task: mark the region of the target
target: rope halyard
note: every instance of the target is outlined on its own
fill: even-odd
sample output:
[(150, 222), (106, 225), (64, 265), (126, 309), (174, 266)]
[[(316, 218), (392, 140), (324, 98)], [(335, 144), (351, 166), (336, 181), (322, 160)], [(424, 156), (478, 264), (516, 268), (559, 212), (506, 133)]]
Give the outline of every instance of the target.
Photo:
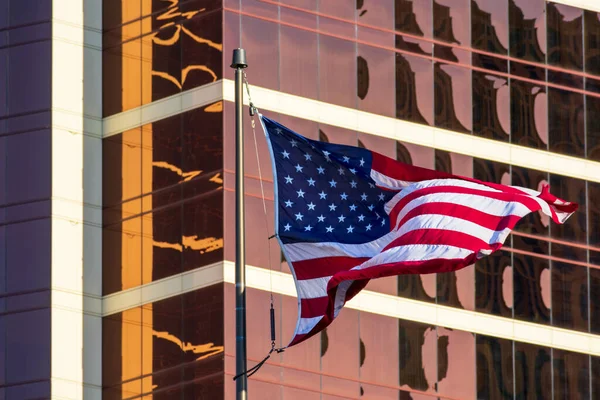
[[(267, 241), (269, 249), (268, 256), (270, 283), (270, 308), (271, 340), (271, 349), (265, 358), (253, 367), (244, 372), (233, 377), (234, 381), (240, 377), (245, 375), (250, 377), (259, 370), (270, 357), (273, 352), (279, 353), (283, 352), (286, 348), (276, 348), (276, 339), (275, 316), (273, 290), (272, 268), (270, 239), (276, 237), (276, 233), (268, 237)], [(243, 79), (246, 89), (249, 101), (249, 112), (251, 119), (251, 124), (257, 162), (262, 201), (265, 219), (265, 229), (269, 233), (268, 219), (264, 187), (256, 134), (256, 125), (255, 120), (258, 110), (254, 105), (252, 101), (247, 76), (244, 70), (243, 75)]]

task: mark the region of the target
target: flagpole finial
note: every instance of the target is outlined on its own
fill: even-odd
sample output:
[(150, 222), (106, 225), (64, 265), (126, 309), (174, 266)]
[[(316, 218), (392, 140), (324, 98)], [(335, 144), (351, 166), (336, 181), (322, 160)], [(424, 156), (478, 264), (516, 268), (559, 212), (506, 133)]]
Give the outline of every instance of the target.
[(248, 65), (246, 59), (246, 54), (245, 50), (241, 48), (233, 49), (232, 63), (230, 67), (235, 69), (240, 68), (247, 68)]

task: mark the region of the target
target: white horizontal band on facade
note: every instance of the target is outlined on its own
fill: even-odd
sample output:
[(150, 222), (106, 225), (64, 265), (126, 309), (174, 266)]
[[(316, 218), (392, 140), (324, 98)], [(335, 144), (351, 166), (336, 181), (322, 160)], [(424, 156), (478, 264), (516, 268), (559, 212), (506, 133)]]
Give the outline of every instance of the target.
[(551, 0), (546, 3), (556, 3), (565, 5), (591, 11), (600, 12), (600, 2), (597, 0)]
[(183, 113), (184, 112), (214, 103), (223, 99), (223, 81), (221, 80), (208, 84), (167, 97), (142, 106), (125, 111), (103, 119), (103, 137), (105, 138), (150, 123)]
[[(347, 308), (393, 318), (412, 321), (500, 338), (593, 355), (600, 356), (600, 335), (596, 335), (501, 317), (473, 311), (465, 310), (364, 290), (346, 304)], [(164, 279), (132, 289), (103, 297), (103, 317), (132, 308), (222, 282), (235, 284), (235, 264), (229, 260)], [(283, 295), (297, 297), (292, 275), (252, 266), (246, 266), (246, 284), (248, 288), (277, 293)]]
[[(276, 91), (252, 85), (250, 88), (254, 103), (259, 109), (288, 115), (303, 119), (373, 135), (474, 157), (595, 182), (600, 182), (600, 163), (596, 162), (502, 142), (405, 121)], [(106, 137), (221, 100), (234, 102), (234, 81), (227, 79), (219, 81), (175, 95), (104, 119), (103, 136)], [(248, 100), (247, 95), (244, 100), (247, 105)]]

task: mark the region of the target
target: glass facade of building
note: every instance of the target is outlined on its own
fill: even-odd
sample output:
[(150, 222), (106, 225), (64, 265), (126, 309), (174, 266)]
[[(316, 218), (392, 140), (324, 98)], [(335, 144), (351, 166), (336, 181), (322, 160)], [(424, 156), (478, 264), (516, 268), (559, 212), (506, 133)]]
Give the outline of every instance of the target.
[[(499, 146), (515, 145), (595, 163), (600, 161), (600, 13), (543, 0), (102, 0), (102, 30), (97, 30), (102, 78), (102, 120), (124, 129), (98, 133), (101, 150), (102, 202), (98, 229), (102, 244), (94, 253), (101, 257), (101, 304), (134, 304), (97, 312), (101, 319), (101, 398), (106, 399), (234, 399), (235, 351), (234, 285), (222, 276), (197, 283), (196, 277), (235, 261), (234, 180), (234, 105), (223, 96), (199, 105), (201, 92), (233, 78), (229, 63), (233, 48), (244, 47), (250, 67), (246, 70), (250, 85), (297, 97), (299, 105), (313, 100), (404, 122), (407, 130), (438, 129), (486, 139)], [(271, 399), (600, 399), (600, 350), (574, 351), (567, 344), (548, 346), (536, 342), (534, 332), (571, 332), (600, 339), (600, 178), (593, 181), (465, 155), (344, 128), (342, 122), (327, 124), (261, 109), (265, 114), (309, 138), (367, 148), (406, 163), (488, 181), (537, 189), (549, 182), (553, 195), (580, 203), (580, 209), (562, 226), (538, 212), (524, 217), (501, 250), (462, 270), (450, 273), (386, 278), (371, 281), (366, 290), (431, 306), (440, 314), (457, 312), (531, 324), (530, 340), (522, 341), (394, 317), (347, 307), (326, 331), (273, 357), (249, 381), (250, 398)], [(0, 399), (49, 398), (56, 368), (49, 361), (53, 351), (53, 199), (52, 157), (54, 144), (53, 95), (53, 57), (52, 2), (0, 0)], [(273, 235), (274, 196), (269, 153), (261, 131), (255, 144), (249, 118), (245, 118), (246, 264), (287, 277), (291, 273)], [(269, 307), (273, 296), (278, 344), (285, 345), (296, 325), (296, 298), (264, 289), (274, 282), (247, 289), (248, 365), (257, 363), (270, 351)], [(172, 286), (176, 277), (185, 285)]]
[[(595, 123), (600, 115), (600, 14), (542, 0), (433, 0), (323, 1), (310, 0), (137, 1), (104, 1), (104, 116), (111, 116), (232, 75), (227, 65), (232, 48), (246, 48), (250, 84), (375, 114), (499, 141), (600, 161), (600, 132)], [(271, 359), (250, 381), (250, 394), (265, 399), (462, 399), (591, 398), (599, 396), (599, 357), (347, 309), (320, 335)], [(110, 294), (234, 258), (233, 104), (218, 102), (104, 138), (104, 294)], [(537, 188), (548, 182), (557, 196), (578, 202), (582, 207), (564, 226), (550, 224), (547, 217), (536, 213), (524, 218), (501, 251), (457, 273), (387, 278), (370, 282), (368, 290), (459, 309), (596, 334), (600, 333), (600, 210), (594, 201), (600, 194), (600, 184), (388, 139), (284, 115), (268, 114), (310, 138), (365, 147), (408, 163), (493, 182)], [(105, 317), (103, 328), (104, 398), (233, 398), (234, 355), (233, 285), (219, 284)], [(276, 245), (267, 239), (273, 231), (273, 191), (270, 162), (264, 141), (259, 141), (260, 167), (254, 157), (246, 156), (247, 261), (250, 265), (290, 272)], [(268, 291), (248, 289), (249, 365), (259, 361), (269, 349)], [(277, 338), (291, 338), (297, 312), (294, 298), (276, 294)], [(263, 174), (268, 221), (265, 225), (258, 168)], [(246, 154), (255, 154), (247, 120)]]

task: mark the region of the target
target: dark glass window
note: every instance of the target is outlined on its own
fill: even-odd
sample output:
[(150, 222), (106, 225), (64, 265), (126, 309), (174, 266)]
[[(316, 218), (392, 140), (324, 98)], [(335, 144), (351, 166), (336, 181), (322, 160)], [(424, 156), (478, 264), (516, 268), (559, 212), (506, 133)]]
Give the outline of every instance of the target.
[(501, 141), (509, 141), (509, 137), (511, 125), (510, 118), (510, 98), (508, 80), (503, 77), (477, 71), (473, 71), (472, 75), (473, 95), (473, 133), (478, 136)]
[(438, 365), (437, 355), (438, 345), (436, 327), (410, 321), (399, 320), (399, 361), (400, 359), (399, 379), (401, 387), (405, 385), (412, 389), (422, 391), (435, 391), (437, 381)]
[[(549, 255), (549, 243), (543, 239), (549, 235), (550, 218), (541, 212), (527, 214), (513, 229), (512, 242), (515, 251), (513, 255), (514, 277), (514, 314), (515, 318), (538, 323), (550, 323), (550, 266), (547, 259), (535, 255)], [(512, 184), (518, 186), (541, 190), (541, 186), (547, 182), (548, 174), (534, 170), (512, 166)]]
[(434, 65), (434, 97), (435, 125), (438, 127), (466, 133), (470, 133), (472, 129), (472, 116), (473, 112), (472, 101), (472, 71), (467, 68), (436, 62)]
[(103, 289), (106, 294), (136, 286), (222, 260), (223, 254), (223, 137), (222, 102), (210, 105), (109, 137), (103, 141), (103, 199), (104, 203), (103, 258)]
[(583, 61), (582, 10), (565, 5), (548, 2), (546, 7), (547, 17), (548, 63), (552, 65), (556, 65), (570, 69), (579, 70), (583, 70)]
[(473, 48), (500, 54), (507, 54), (508, 48), (508, 2), (504, 1), (486, 0), (471, 0), (471, 39)]
[(587, 196), (588, 206), (588, 238), (590, 247), (589, 254), (590, 264), (597, 266), (589, 269), (590, 279), (590, 314), (591, 332), (596, 334), (600, 333), (600, 202), (597, 200), (600, 199), (600, 183), (592, 182), (588, 182), (588, 192)]
[(578, 93), (554, 88), (548, 88), (548, 105), (549, 149), (550, 151), (577, 157), (585, 157), (585, 143), (583, 95)]
[(180, 392), (182, 383), (195, 386), (184, 388), (195, 398), (223, 399), (224, 353), (224, 311), (223, 284), (218, 284), (132, 309), (103, 318), (103, 398), (124, 397), (128, 398), (157, 392), (160, 399)]
[(520, 145), (544, 150), (548, 148), (548, 105), (547, 90), (545, 86), (538, 85), (516, 79), (510, 79), (510, 102), (511, 138), (512, 143)]
[[(552, 262), (552, 320), (554, 325), (564, 328), (588, 331), (588, 290), (587, 267), (574, 264), (569, 261), (587, 262), (587, 253), (585, 249), (577, 248), (566, 244), (552, 243), (551, 250), (551, 255), (561, 260)], [(587, 239), (586, 190), (586, 182), (577, 179), (554, 175), (550, 176), (550, 186), (553, 194), (562, 199), (579, 203), (580, 208), (563, 224), (552, 224), (550, 229), (551, 237), (566, 242), (585, 243)]]
[(510, 55), (514, 57), (536, 62), (545, 63), (546, 46), (545, 13), (546, 0), (513, 0), (508, 1), (509, 9), (509, 19)]
[(600, 124), (597, 123), (600, 121), (600, 97), (590, 96), (589, 95), (585, 97), (586, 105), (586, 122), (585, 126), (587, 138), (587, 158), (596, 161), (600, 161)]
[(552, 378), (551, 355), (551, 349), (521, 342), (514, 342), (515, 385), (515, 398), (520, 399), (552, 399)]
[(508, 340), (491, 337), (483, 335), (477, 335), (476, 339), (477, 363), (477, 398), (493, 400), (502, 400), (513, 397), (513, 342)]
[(569, 352), (568, 351), (553, 349), (554, 391), (554, 398), (564, 399), (577, 398), (581, 399), (590, 398), (590, 356), (585, 354)]

